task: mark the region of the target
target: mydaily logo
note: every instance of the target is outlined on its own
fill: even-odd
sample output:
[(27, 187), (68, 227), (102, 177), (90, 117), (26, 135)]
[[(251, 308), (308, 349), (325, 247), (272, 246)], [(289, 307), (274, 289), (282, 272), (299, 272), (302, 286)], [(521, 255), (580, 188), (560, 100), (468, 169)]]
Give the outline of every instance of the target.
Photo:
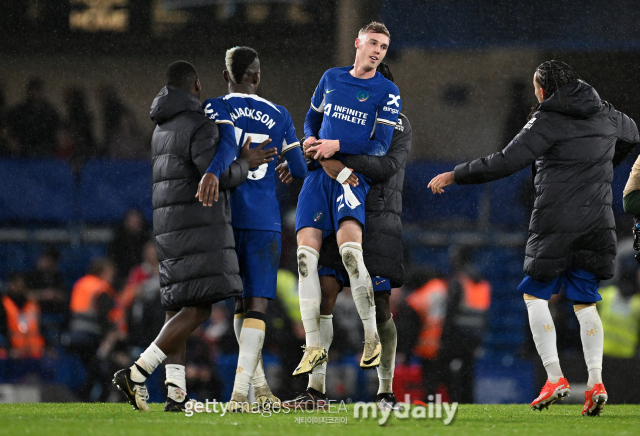
[[(399, 403), (399, 410), (379, 410), (376, 403), (369, 403), (359, 402), (355, 404), (354, 411), (354, 417), (357, 419), (377, 419), (380, 426), (387, 423), (392, 414), (398, 419), (443, 419), (444, 425), (449, 425), (453, 420), (457, 411), (458, 403), (456, 402), (451, 403), (443, 402), (440, 394), (435, 395), (435, 402), (433, 394), (428, 396), (428, 401), (425, 406), (421, 405), (412, 405), (410, 401), (410, 395), (405, 394), (405, 403)], [(447, 417), (443, 417), (443, 411), (446, 416)]]

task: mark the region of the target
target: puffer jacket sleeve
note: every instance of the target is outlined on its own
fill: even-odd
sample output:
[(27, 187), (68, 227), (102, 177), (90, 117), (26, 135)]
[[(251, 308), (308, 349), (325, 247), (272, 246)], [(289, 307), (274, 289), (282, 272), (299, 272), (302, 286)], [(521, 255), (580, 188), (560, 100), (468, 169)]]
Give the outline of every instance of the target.
[(613, 163), (614, 167), (620, 164), (640, 141), (638, 130), (636, 124), (633, 119), (618, 111), (614, 111), (617, 113), (618, 127), (617, 138)]
[(247, 161), (243, 159), (238, 159), (232, 162), (225, 172), (221, 175), (220, 182), (220, 189), (225, 190), (234, 188), (243, 183), (248, 177), (249, 165)]
[(200, 126), (197, 127), (191, 138), (191, 154), (192, 160), (199, 170), (201, 177), (206, 172), (215, 155), (219, 141), (219, 136), (218, 127), (207, 119), (205, 119)]
[(505, 149), (486, 157), (458, 165), (454, 171), (455, 183), (460, 185), (469, 184), (479, 184), (493, 181), (513, 174), (530, 165), (549, 150), (554, 144), (553, 132), (551, 124), (544, 114), (537, 112)]
[(410, 125), (405, 121), (405, 130), (401, 132), (396, 130), (394, 133), (389, 151), (383, 156), (357, 155), (341, 155), (340, 159), (348, 168), (367, 177), (374, 183), (381, 183), (393, 177), (406, 162), (410, 150), (412, 133)]

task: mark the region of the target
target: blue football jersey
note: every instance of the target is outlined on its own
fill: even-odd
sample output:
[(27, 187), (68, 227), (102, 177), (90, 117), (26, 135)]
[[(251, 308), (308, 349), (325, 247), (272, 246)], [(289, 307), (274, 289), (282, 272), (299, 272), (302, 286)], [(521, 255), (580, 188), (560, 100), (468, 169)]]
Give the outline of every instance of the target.
[[(221, 97), (207, 100), (202, 104), (207, 116), (218, 124), (224, 123), (232, 125), (235, 131), (235, 142), (237, 146), (236, 159), (240, 154), (241, 149), (247, 137), (251, 137), (251, 149), (268, 139), (273, 141), (264, 148), (277, 148), (279, 155), (299, 145), (290, 115), (286, 109), (256, 95), (248, 94), (232, 93)], [(234, 228), (256, 230), (281, 231), (281, 219), (278, 201), (276, 197), (275, 170), (277, 158), (271, 162), (250, 170), (247, 180), (236, 188), (231, 194), (232, 224)]]
[[(385, 78), (378, 72), (370, 79), (362, 79), (353, 77), (349, 72), (353, 67), (349, 66), (329, 69), (325, 72), (318, 85), (311, 100), (311, 106), (316, 112), (324, 114), (318, 135), (318, 139), (332, 139), (341, 141), (341, 152), (354, 154), (385, 155), (389, 147), (393, 131), (397, 122), (401, 107), (400, 93), (396, 85)], [(381, 138), (378, 144), (370, 144), (366, 150), (353, 148), (347, 149), (346, 145), (368, 141)], [(384, 130), (384, 134), (376, 135), (376, 129)]]

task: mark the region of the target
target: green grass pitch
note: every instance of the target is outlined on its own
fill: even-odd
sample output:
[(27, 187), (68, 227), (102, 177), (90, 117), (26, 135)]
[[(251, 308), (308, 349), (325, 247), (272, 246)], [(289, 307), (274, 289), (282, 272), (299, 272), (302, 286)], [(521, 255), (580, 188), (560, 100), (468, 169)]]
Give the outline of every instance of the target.
[[(556, 405), (542, 412), (532, 412), (527, 405), (459, 405), (456, 419), (447, 427), (441, 420), (429, 419), (416, 419), (402, 420), (391, 417), (386, 426), (381, 426), (373, 419), (354, 419), (353, 405), (348, 405), (348, 411), (337, 414), (331, 414), (321, 412), (273, 415), (269, 418), (254, 414), (220, 416), (212, 413), (195, 414), (191, 417), (175, 413), (163, 413), (161, 404), (153, 404), (151, 413), (142, 413), (135, 411), (127, 404), (91, 404), (70, 403), (66, 404), (0, 404), (0, 436), (19, 435), (56, 436), (60, 435), (123, 436), (147, 435), (151, 436), (178, 435), (198, 436), (257, 435), (315, 435), (339, 436), (378, 435), (524, 435), (581, 435), (614, 435), (619, 436), (640, 434), (640, 405), (607, 405), (600, 417), (580, 417), (581, 405)], [(301, 424), (295, 422), (297, 417), (324, 417), (346, 418), (348, 423)]]

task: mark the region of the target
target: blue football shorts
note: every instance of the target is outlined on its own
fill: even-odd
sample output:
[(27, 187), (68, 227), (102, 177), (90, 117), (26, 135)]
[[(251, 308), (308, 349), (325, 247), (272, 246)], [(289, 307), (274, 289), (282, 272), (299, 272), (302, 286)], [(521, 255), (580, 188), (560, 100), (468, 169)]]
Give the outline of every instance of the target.
[(260, 297), (272, 300), (276, 298), (277, 286), (277, 275), (279, 266), (281, 250), (281, 233), (273, 231), (234, 229), (234, 233), (241, 277), (243, 284), (243, 298), (254, 297)]
[[(344, 286), (350, 286), (348, 274), (343, 270), (338, 270), (325, 266), (321, 266), (318, 271), (319, 277), (324, 276), (334, 276), (341, 286), (341, 291)], [(377, 277), (372, 277), (372, 283), (374, 292), (384, 292), (391, 293), (391, 285), (389, 280), (384, 278), (379, 277), (375, 276)]]
[[(296, 232), (305, 227), (311, 227), (327, 231), (337, 232), (341, 219), (352, 218), (360, 222), (364, 229), (365, 219), (365, 200), (369, 190), (369, 185), (361, 175), (359, 179), (358, 187), (344, 186), (328, 176), (324, 170), (320, 169), (309, 172), (305, 180), (299, 196), (296, 214)], [(354, 198), (361, 204), (355, 203)], [(349, 191), (353, 196), (349, 195)]]
[(539, 281), (527, 275), (518, 287), (520, 292), (545, 300), (549, 300), (552, 295), (559, 293), (564, 288), (567, 299), (580, 302), (590, 303), (594, 303), (603, 299), (598, 292), (599, 285), (600, 281), (594, 273), (578, 269), (569, 269), (558, 277), (550, 281), (546, 282)]

